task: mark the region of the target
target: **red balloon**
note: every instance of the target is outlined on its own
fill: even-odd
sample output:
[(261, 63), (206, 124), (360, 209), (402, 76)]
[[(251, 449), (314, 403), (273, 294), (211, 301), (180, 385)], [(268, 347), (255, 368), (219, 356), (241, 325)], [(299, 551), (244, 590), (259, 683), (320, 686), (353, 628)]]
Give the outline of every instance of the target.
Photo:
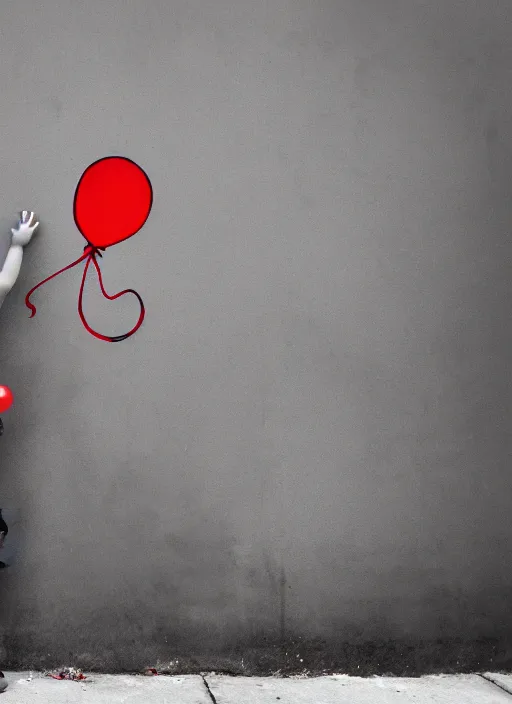
[(8, 387), (4, 386), (0, 386), (0, 414), (7, 410), (12, 406), (13, 400), (13, 396), (11, 391)]
[(74, 199), (74, 219), (79, 230), (88, 243), (95, 247), (104, 249), (127, 239), (137, 233), (144, 225), (151, 211), (153, 196), (151, 183), (146, 173), (134, 162), (124, 157), (110, 156), (96, 161), (85, 170), (77, 186)]
[[(82, 255), (77, 259), (40, 282), (27, 293), (24, 301), (34, 317), (36, 310), (30, 299), (33, 293), (40, 287), (57, 276), (85, 261), (78, 298), (78, 312), (83, 325), (96, 338), (109, 342), (122, 341), (133, 335), (141, 326), (145, 317), (145, 308), (141, 296), (133, 289), (129, 288), (112, 295), (108, 294), (104, 287), (101, 270), (97, 258), (102, 256), (100, 251), (129, 238), (138, 232), (146, 222), (152, 207), (153, 195), (151, 183), (146, 173), (136, 163), (125, 157), (111, 156), (100, 159), (90, 165), (82, 175), (75, 192), (73, 209), (75, 222), (80, 232), (87, 242)], [(83, 293), (88, 270), (91, 264), (96, 270), (102, 295), (109, 300), (115, 300), (127, 294), (132, 294), (138, 299), (140, 310), (139, 317), (133, 328), (126, 333), (119, 335), (105, 335), (94, 330), (87, 321), (83, 309)]]

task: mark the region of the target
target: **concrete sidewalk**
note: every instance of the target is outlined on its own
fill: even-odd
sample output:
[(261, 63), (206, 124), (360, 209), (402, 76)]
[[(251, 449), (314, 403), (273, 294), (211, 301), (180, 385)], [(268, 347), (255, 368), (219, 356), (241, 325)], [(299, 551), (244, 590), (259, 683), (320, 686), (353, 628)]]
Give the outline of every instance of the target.
[(367, 679), (338, 675), (313, 678), (249, 678), (212, 675), (166, 676), (151, 677), (118, 675), (91, 675), (85, 682), (59, 681), (37, 674), (5, 672), (10, 687), (0, 697), (0, 704), (210, 704), (360, 704), (512, 704), (512, 676), (489, 673), (484, 675), (430, 676), (419, 678), (402, 678), (376, 677)]

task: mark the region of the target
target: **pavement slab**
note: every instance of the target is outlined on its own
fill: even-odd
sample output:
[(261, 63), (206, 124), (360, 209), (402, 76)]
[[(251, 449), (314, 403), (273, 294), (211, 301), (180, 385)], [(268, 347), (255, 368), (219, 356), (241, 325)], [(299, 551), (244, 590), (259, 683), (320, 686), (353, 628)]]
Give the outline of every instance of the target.
[(90, 675), (84, 682), (60, 681), (38, 674), (31, 679), (29, 672), (21, 673), (5, 672), (5, 676), (9, 683), (7, 690), (0, 695), (0, 704), (213, 704), (201, 676), (186, 676), (178, 677), (158, 676), (152, 677), (120, 675)]
[(388, 677), (360, 678), (342, 675), (308, 678), (240, 678), (224, 676), (207, 676), (206, 681), (217, 704), (508, 704), (512, 704), (512, 697), (488, 681), (477, 675), (442, 676), (428, 676), (420, 678), (392, 678)]

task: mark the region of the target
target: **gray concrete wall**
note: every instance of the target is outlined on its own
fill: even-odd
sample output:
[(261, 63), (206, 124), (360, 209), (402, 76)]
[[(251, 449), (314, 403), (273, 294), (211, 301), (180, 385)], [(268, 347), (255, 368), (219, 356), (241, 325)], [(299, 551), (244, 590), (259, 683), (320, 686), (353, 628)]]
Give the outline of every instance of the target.
[[(99, 666), (193, 654), (288, 638), (353, 640), (501, 636), (509, 632), (511, 526), (510, 235), (512, 219), (512, 64), (510, 4), (504, 0), (260, 0), (107, 0), (4, 0), (1, 6), (0, 226), (5, 229), (22, 206), (36, 210), (44, 226), (26, 255), (22, 276), (0, 314), (0, 382), (11, 386), (17, 399), (1, 442), (0, 505), (18, 507), (24, 532), (17, 566), (0, 576), (7, 657), (82, 657)], [(117, 345), (98, 342), (82, 329), (76, 311), (79, 271), (68, 272), (35, 295), (39, 315), (30, 321), (23, 300), (28, 287), (79, 255), (84, 245), (72, 219), (73, 190), (85, 166), (107, 153), (129, 156), (148, 170), (156, 194), (152, 215), (141, 234), (107, 252), (102, 264), (108, 290), (136, 287), (147, 305), (147, 320), (138, 335)], [(90, 320), (100, 329), (123, 332), (137, 313), (131, 302), (105, 303), (92, 284), (85, 299)]]

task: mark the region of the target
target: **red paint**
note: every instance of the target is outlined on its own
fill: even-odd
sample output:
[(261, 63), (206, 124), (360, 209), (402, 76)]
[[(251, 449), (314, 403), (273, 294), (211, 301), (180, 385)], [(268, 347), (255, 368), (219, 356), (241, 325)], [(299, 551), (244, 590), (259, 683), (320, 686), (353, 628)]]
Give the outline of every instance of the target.
[[(76, 188), (73, 209), (75, 222), (79, 230), (87, 242), (84, 252), (78, 259), (45, 279), (30, 290), (25, 299), (26, 306), (31, 310), (31, 318), (36, 314), (36, 309), (30, 300), (32, 293), (43, 284), (85, 260), (78, 300), (78, 311), (82, 323), (89, 333), (99, 339), (110, 342), (125, 340), (136, 332), (141, 326), (145, 316), (144, 304), (139, 294), (134, 289), (126, 289), (110, 296), (105, 290), (97, 258), (102, 256), (101, 252), (114, 245), (131, 237), (143, 227), (151, 211), (153, 196), (151, 184), (147, 175), (135, 162), (123, 157), (106, 157), (93, 163), (85, 170)], [(129, 332), (116, 336), (104, 335), (94, 330), (85, 319), (82, 302), (86, 277), (91, 261), (96, 269), (102, 295), (109, 300), (114, 300), (126, 294), (132, 294), (138, 299), (140, 310), (138, 321)]]

